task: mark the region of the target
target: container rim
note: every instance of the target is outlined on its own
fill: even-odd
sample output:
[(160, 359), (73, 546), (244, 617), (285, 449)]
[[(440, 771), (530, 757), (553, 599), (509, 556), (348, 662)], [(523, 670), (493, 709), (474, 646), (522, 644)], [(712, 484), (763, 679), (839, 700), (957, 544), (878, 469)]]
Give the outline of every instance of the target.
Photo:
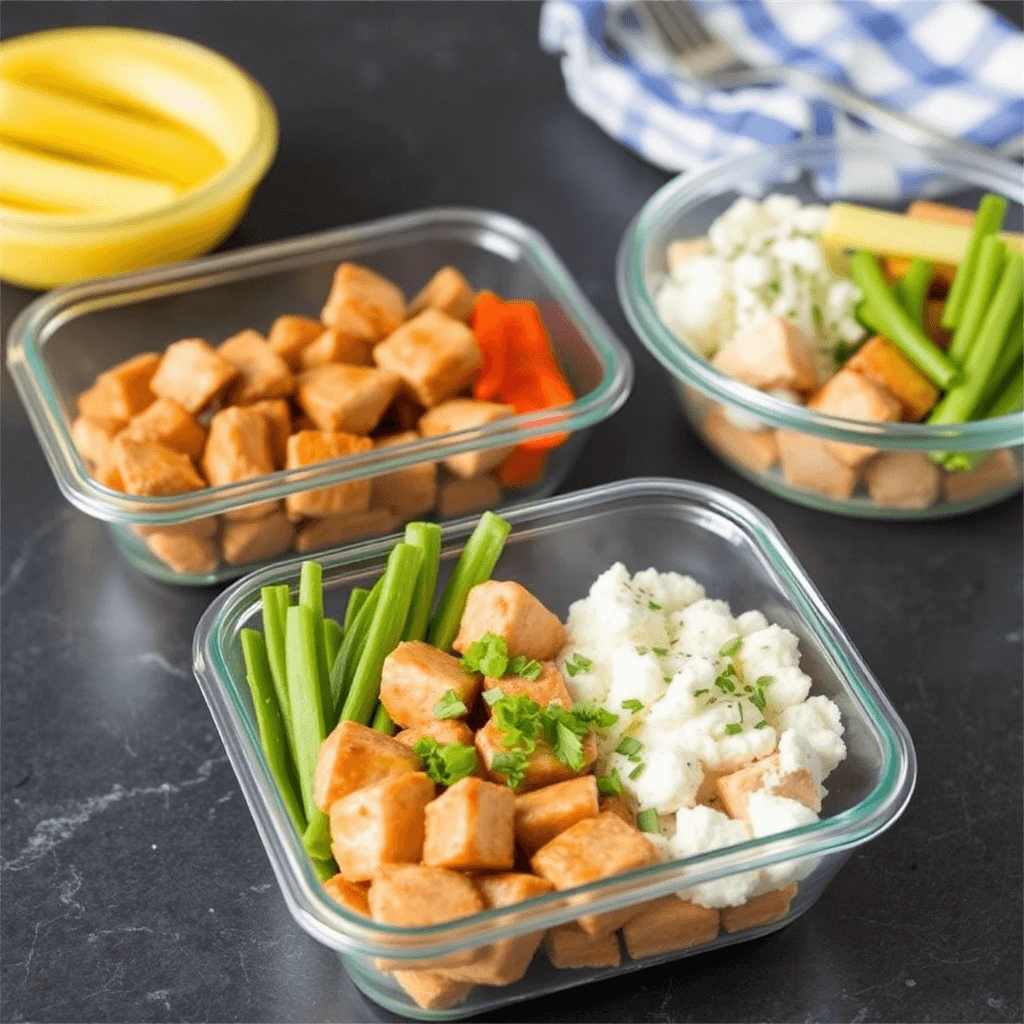
[[(275, 107), (262, 85), (240, 66), (219, 52), (192, 40), (157, 31), (127, 27), (115, 27), (118, 34), (128, 33), (149, 39), (170, 51), (178, 51), (218, 65), (241, 82), (249, 93), (256, 120), (254, 132), (245, 152), (201, 185), (162, 207), (125, 216), (92, 216), (56, 215), (8, 210), (0, 214), (0, 226), (5, 231), (19, 231), (26, 235), (46, 236), (52, 233), (60, 234), (111, 231), (149, 230), (163, 222), (191, 216), (195, 210), (221, 202), (224, 197), (254, 186), (268, 169), (277, 151), (279, 128)], [(25, 34), (34, 37), (69, 33), (96, 35), (110, 32), (113, 26), (66, 26)], [(9, 45), (24, 37), (17, 36), (7, 41)]]
[[(320, 942), (335, 949), (401, 958), (436, 956), (575, 919), (580, 913), (579, 898), (587, 896), (586, 913), (615, 909), (728, 875), (799, 857), (832, 853), (859, 845), (881, 833), (899, 817), (911, 796), (916, 778), (916, 759), (910, 735), (883, 691), (770, 520), (750, 504), (722, 490), (695, 482), (654, 478), (637, 478), (517, 507), (507, 513), (515, 534), (525, 535), (563, 513), (591, 514), (623, 499), (687, 502), (740, 528), (768, 560), (799, 611), (840, 670), (844, 686), (871, 723), (884, 756), (879, 780), (872, 792), (853, 807), (830, 818), (775, 835), (682, 860), (666, 862), (562, 892), (551, 893), (518, 905), (511, 916), (508, 908), (494, 908), (466, 918), (429, 927), (407, 928), (378, 924), (342, 908), (326, 896), (288, 818), (248, 714), (231, 682), (224, 654), (238, 624), (256, 609), (261, 585), (297, 580), (301, 557), (254, 572), (233, 585), (212, 603), (198, 624), (193, 643), (193, 668), (256, 824), (289, 910), (301, 927)], [(395, 537), (337, 549), (320, 557), (326, 575), (351, 570), (353, 576), (373, 563), (382, 564)], [(444, 526), (444, 550), (451, 553), (476, 524), (473, 516)]]
[[(8, 345), (8, 366), (60, 490), (73, 505), (101, 520), (157, 525), (173, 524), (313, 488), (390, 472), (427, 461), (439, 461), (460, 453), (503, 446), (566, 431), (577, 432), (615, 413), (627, 399), (633, 380), (633, 364), (627, 350), (579, 288), (566, 266), (539, 231), (506, 214), (469, 208), (437, 207), (235, 250), (226, 253), (60, 288), (33, 301), (12, 324)], [(410, 441), (297, 469), (283, 470), (248, 480), (171, 496), (151, 497), (130, 496), (103, 486), (90, 476), (78, 452), (41, 353), (42, 345), (62, 324), (92, 310), (129, 305), (147, 299), (218, 285), (287, 269), (325, 249), (369, 243), (383, 246), (394, 233), (425, 232), (453, 225), (490, 237), (491, 247), (502, 242), (519, 247), (577, 327), (580, 336), (600, 365), (602, 376), (595, 388), (569, 405), (511, 417), (484, 426)]]
[(655, 232), (710, 196), (732, 189), (737, 176), (747, 173), (751, 178), (776, 172), (779, 181), (788, 180), (787, 173), (807, 168), (814, 160), (839, 154), (891, 165), (897, 156), (937, 174), (956, 177), (965, 184), (999, 192), (1024, 205), (1024, 185), (1018, 164), (994, 160), (992, 168), (976, 166), (955, 152), (939, 148), (911, 146), (877, 134), (871, 137), (845, 140), (807, 138), (710, 163), (698, 171), (681, 174), (656, 191), (637, 214), (624, 235), (617, 254), (616, 278), (618, 295), (628, 321), (644, 346), (675, 378), (714, 399), (750, 413), (772, 425), (841, 441), (890, 448), (980, 450), (1024, 443), (1024, 412), (960, 424), (874, 423), (831, 416), (778, 399), (723, 374), (673, 334), (658, 315), (643, 266)]

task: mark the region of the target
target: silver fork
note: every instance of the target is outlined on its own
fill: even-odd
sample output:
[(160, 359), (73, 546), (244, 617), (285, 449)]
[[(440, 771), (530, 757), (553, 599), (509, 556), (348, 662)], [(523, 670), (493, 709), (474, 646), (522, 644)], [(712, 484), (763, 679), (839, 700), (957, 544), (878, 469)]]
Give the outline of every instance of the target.
[(834, 82), (797, 67), (752, 67), (736, 55), (727, 44), (709, 33), (689, 0), (641, 0), (633, 5), (640, 18), (655, 32), (671, 55), (676, 68), (695, 85), (716, 88), (786, 84), (807, 96), (823, 98), (842, 111), (856, 116), (899, 139), (914, 145), (931, 145), (954, 150), (972, 161), (1005, 170), (1007, 162), (983, 147), (952, 138), (926, 124), (894, 110)]

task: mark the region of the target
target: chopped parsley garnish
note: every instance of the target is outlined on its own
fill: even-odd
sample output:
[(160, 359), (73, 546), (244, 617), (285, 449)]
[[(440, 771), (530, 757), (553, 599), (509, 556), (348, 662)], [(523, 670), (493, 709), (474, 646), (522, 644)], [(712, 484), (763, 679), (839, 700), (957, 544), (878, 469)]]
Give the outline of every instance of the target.
[(522, 785), (528, 760), (527, 754), (520, 750), (495, 754), (489, 766), (492, 771), (505, 777), (507, 784), (511, 789), (516, 790)]
[(553, 745), (553, 752), (560, 761), (575, 771), (579, 771), (583, 767), (584, 761), (583, 746), (581, 740), (569, 726), (563, 721), (557, 721), (555, 727), (555, 741)]
[(493, 688), (485, 690), (482, 695), (485, 702), (490, 706), (492, 706), (506, 696), (503, 690), (499, 687), (493, 687)]
[(628, 699), (621, 702), (621, 707), (629, 711), (634, 714), (644, 709), (645, 706), (643, 702), (637, 699)]
[(649, 610), (654, 611), (661, 611), (663, 606), (651, 600), (647, 602)]
[(618, 796), (622, 794), (622, 781), (616, 769), (613, 769), (609, 774), (602, 776), (598, 776), (596, 780), (598, 792), (603, 795)]
[(758, 722), (755, 726), (755, 728), (760, 729), (767, 727), (768, 725), (767, 721), (762, 719), (762, 720)]
[(619, 716), (592, 702), (575, 702), (572, 707), (572, 715), (582, 722), (604, 729), (618, 722)]
[(672, 677), (668, 676), (663, 676), (663, 681), (667, 684), (671, 682)]
[(539, 676), (542, 670), (541, 663), (533, 659), (529, 659), (522, 655), (517, 655), (509, 661), (507, 670), (509, 674), (517, 676), (534, 682)]
[(628, 757), (638, 754), (643, 748), (643, 744), (633, 737), (626, 736), (620, 742), (616, 748), (616, 752)]
[(639, 830), (649, 833), (655, 833), (659, 832), (658, 812), (653, 808), (647, 808), (640, 811), (637, 816), (637, 826)]
[(743, 641), (741, 637), (736, 637), (727, 643), (720, 649), (719, 654), (723, 657), (730, 657), (734, 655), (740, 650)]
[(635, 649), (637, 654), (643, 656), (649, 654), (649, 648), (646, 646), (637, 646)]
[(664, 657), (668, 655), (669, 652), (667, 648), (653, 647), (652, 650), (654, 654), (660, 657)]
[(765, 688), (773, 682), (773, 677), (765, 675), (757, 678), (749, 698), (752, 704), (763, 713), (766, 706)]
[(629, 772), (628, 777), (631, 780), (635, 780), (640, 777), (646, 768), (646, 763), (640, 762)]
[(741, 733), (743, 726), (739, 723), (730, 723), (725, 726), (725, 733), (728, 735), (735, 735)]
[(693, 696), (700, 696), (708, 693), (710, 691), (706, 688), (701, 688), (693, 691)]
[(423, 736), (414, 744), (413, 751), (424, 761), (424, 769), (430, 778), (439, 785), (450, 786), (473, 773), (476, 769), (478, 761), (475, 749), (471, 746), (458, 743), (452, 743), (440, 746), (432, 736)]
[(490, 678), (501, 678), (506, 672), (508, 665), (507, 645), (504, 638), (488, 631), (478, 640), (472, 642), (461, 659), (462, 668), (472, 672), (479, 672)]
[(575, 677), (579, 673), (592, 671), (593, 667), (592, 661), (578, 652), (574, 652), (572, 656), (564, 665), (565, 669), (571, 677)]
[(715, 678), (714, 685), (717, 687), (724, 693), (731, 693), (735, 692), (735, 684), (723, 674)]
[(509, 748), (518, 748), (528, 755), (535, 750), (537, 738), (542, 734), (543, 726), (541, 715), (542, 710), (538, 704), (523, 694), (512, 696), (504, 696), (491, 705), (496, 727), (502, 735), (502, 746)]
[(458, 718), (469, 713), (466, 705), (458, 696), (453, 689), (449, 689), (434, 706), (433, 713), (435, 718), (440, 719)]

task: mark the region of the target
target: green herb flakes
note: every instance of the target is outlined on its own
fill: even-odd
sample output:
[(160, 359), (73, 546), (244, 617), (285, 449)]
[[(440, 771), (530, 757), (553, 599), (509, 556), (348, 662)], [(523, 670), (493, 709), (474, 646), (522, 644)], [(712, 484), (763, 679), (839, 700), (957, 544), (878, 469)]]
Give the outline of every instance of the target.
[(434, 717), (438, 719), (447, 719), (456, 718), (466, 715), (468, 711), (466, 704), (460, 699), (453, 689), (449, 689), (434, 706), (433, 711)]

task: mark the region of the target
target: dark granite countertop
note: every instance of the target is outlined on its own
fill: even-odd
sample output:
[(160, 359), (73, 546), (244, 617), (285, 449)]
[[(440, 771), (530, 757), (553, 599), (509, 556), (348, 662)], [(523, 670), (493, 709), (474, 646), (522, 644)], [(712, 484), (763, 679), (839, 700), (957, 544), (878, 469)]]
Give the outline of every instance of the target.
[[(504, 210), (541, 228), (634, 355), (638, 374), (632, 400), (613, 420), (595, 430), (565, 490), (635, 475), (684, 476), (730, 488), (773, 517), (890, 695), (913, 735), (920, 761), (919, 787), (906, 814), (888, 833), (856, 851), (810, 914), (772, 937), (493, 1013), (490, 1020), (1021, 1021), (1022, 509), (1019, 499), (959, 520), (907, 526), (831, 517), (779, 501), (735, 476), (705, 450), (683, 421), (664, 374), (631, 335), (614, 296), (612, 259), (629, 219), (666, 177), (635, 159), (569, 106), (556, 61), (538, 52), (536, 8), (528, 4), (51, 4), (6, 2), (4, 6), (4, 36), (67, 23), (116, 23), (169, 31), (209, 44), (240, 63), (267, 87), (282, 117), (281, 154), (229, 246), (273, 239), (431, 205), (464, 204)], [(193, 629), (215, 591), (174, 589), (139, 574), (120, 557), (102, 524), (71, 508), (57, 490), (5, 371), (2, 416), (2, 1018), (8, 1021), (354, 1021), (391, 1019), (355, 991), (334, 955), (305, 935), (288, 914), (189, 666)], [(30, 294), (4, 288), (4, 331)]]

